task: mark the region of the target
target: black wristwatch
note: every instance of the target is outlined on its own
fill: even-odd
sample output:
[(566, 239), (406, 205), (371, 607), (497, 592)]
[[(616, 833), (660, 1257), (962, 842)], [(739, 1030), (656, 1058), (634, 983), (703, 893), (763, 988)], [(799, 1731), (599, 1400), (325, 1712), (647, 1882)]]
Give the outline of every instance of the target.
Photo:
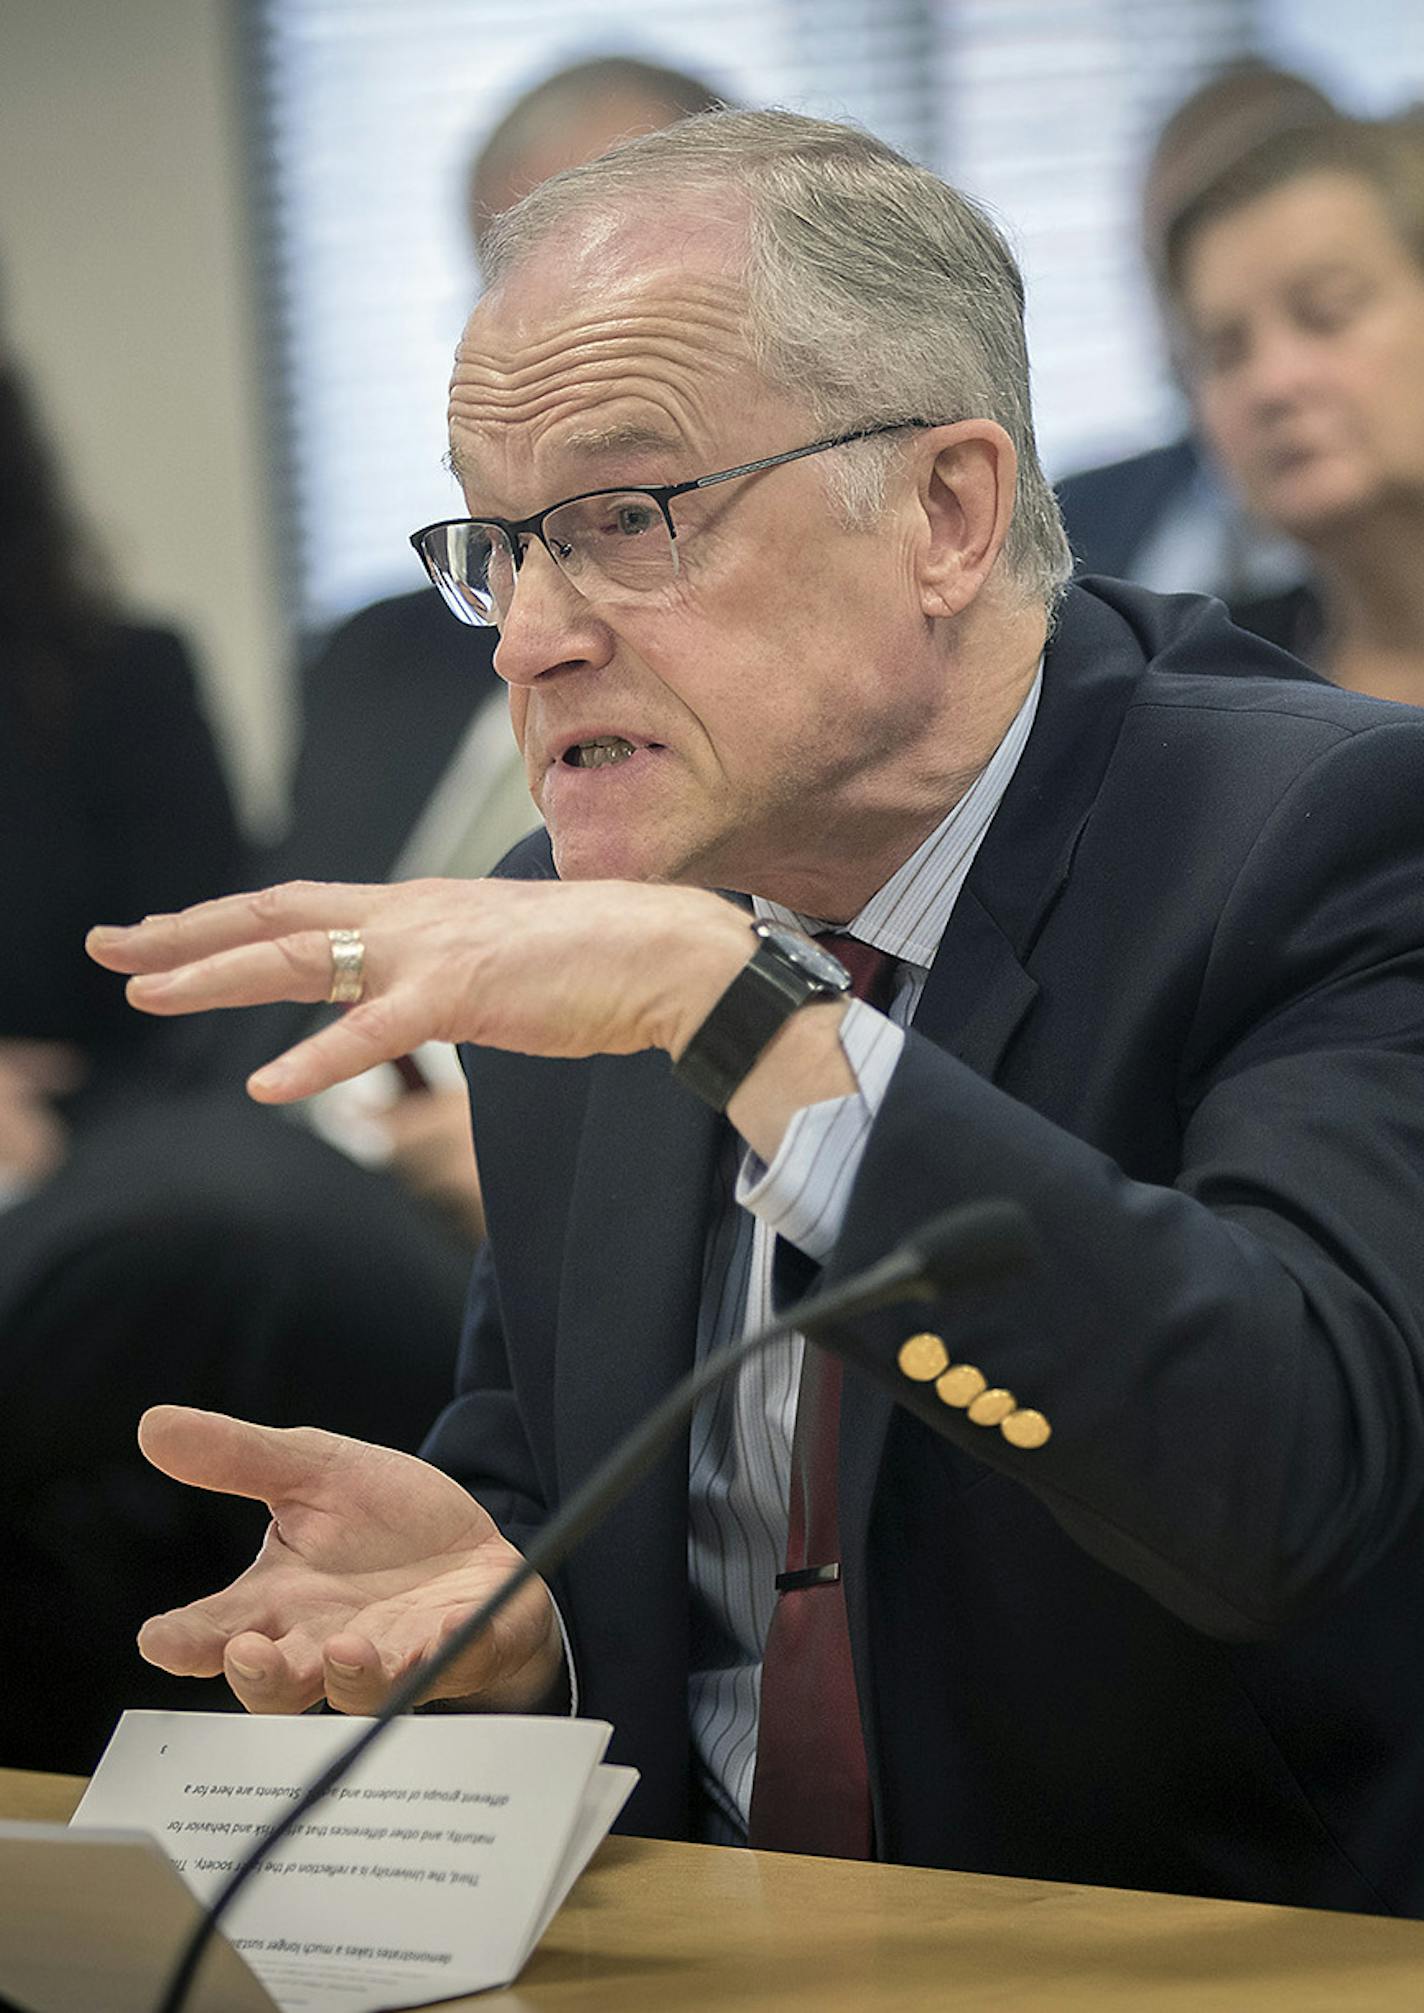
[(761, 919), (750, 925), (757, 942), (752, 954), (707, 1015), (673, 1069), (676, 1076), (714, 1109), (722, 1111), (779, 1029), (800, 1008), (815, 1000), (849, 993), (851, 976), (836, 958), (798, 930)]

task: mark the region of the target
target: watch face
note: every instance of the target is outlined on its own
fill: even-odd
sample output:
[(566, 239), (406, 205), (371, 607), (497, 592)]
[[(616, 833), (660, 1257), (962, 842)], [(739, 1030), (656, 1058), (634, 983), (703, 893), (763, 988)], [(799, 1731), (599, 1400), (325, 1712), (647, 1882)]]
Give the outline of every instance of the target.
[(760, 921), (754, 926), (758, 935), (781, 954), (785, 959), (818, 983), (836, 991), (847, 990), (850, 982), (845, 966), (829, 952), (824, 950), (812, 939), (789, 927)]

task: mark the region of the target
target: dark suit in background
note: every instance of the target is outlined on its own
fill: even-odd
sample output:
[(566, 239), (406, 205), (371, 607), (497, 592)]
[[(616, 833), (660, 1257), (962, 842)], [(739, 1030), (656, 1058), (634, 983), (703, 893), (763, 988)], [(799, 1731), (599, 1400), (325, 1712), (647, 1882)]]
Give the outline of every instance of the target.
[[(286, 829), (258, 862), (256, 885), (288, 879), (384, 881), (400, 870), (405, 849), (474, 716), (489, 703), (504, 704), (504, 688), (493, 670), (494, 633), (460, 624), (431, 588), (379, 601), (349, 618), (311, 652), (299, 675), (300, 725)], [(211, 1018), (203, 1068), (210, 1081), (231, 1084), (239, 1073), (259, 1065), (314, 1023), (312, 1008), (281, 1005)]]
[(1305, 558), (1282, 537), (1253, 523), (1230, 496), (1190, 434), (1171, 443), (1063, 478), (1055, 487), (1079, 576), (1101, 575), (1135, 582), (1163, 593), (1192, 592), (1217, 595), (1233, 606), (1280, 594), (1305, 577)]
[(31, 699), (9, 679), (0, 680), (0, 843), (4, 956), (0, 964), (0, 1036), (63, 1041), (77, 1046), (87, 1062), (86, 1101), (112, 1095), (126, 1083), (161, 1078), (174, 1030), (157, 1021), (140, 1026), (114, 976), (97, 970), (84, 952), (84, 934), (96, 920), (182, 906), (241, 885), (249, 869), (219, 757), (198, 700), (194, 671), (185, 645), (168, 630), (117, 624), (61, 679)]
[[(1172, 591), (1212, 593), (1225, 601), (1236, 624), (1312, 664), (1323, 637), (1319, 597), (1309, 581), (1303, 554), (1296, 560), (1262, 533), (1253, 533), (1206, 470), (1194, 441), (1186, 436), (1171, 444), (1065, 478), (1056, 489), (1080, 577), (1102, 575)], [(1192, 550), (1209, 555), (1198, 579), (1175, 577)]]
[[(846, 1372), (839, 1528), (881, 1853), (897, 1861), (1363, 1910), (1424, 1912), (1424, 1246), (1424, 825), (1418, 811), (1424, 720), (1333, 691), (1227, 625), (1219, 608), (1099, 584), (1069, 591), (1028, 746), (960, 897), (865, 1157), (825, 1284), (868, 1264), (936, 1210), (988, 1194), (1019, 1198), (1036, 1222), (1044, 1262), (1022, 1285), (875, 1316), (860, 1331), (876, 1373)], [(467, 1064), (491, 1220), (462, 1351), (461, 1390), (426, 1450), (488, 1504), (518, 1544), (692, 1359), (718, 1121), (672, 1079), (661, 1054), (568, 1063), (472, 1049)], [(614, 1722), (614, 1753), (643, 1769), (627, 1828), (686, 1836), (693, 1806), (688, 1725), (687, 1447), (685, 1441), (583, 1547), (557, 1581), (588, 1713)], [(1052, 1423), (1048, 1445), (1023, 1452), (899, 1375), (895, 1353), (910, 1328), (927, 1327)], [(532, 840), (508, 864), (513, 874), (548, 875), (548, 847)]]
[[(1201, 479), (1201, 462), (1193, 440), (1185, 436), (1169, 444), (1072, 475), (1055, 485), (1079, 573), (1136, 579), (1136, 559), (1170, 512), (1184, 506)], [(1199, 591), (1210, 591), (1216, 583), (1200, 583)]]
[(504, 690), (492, 669), (493, 634), (455, 621), (433, 588), (377, 602), (349, 619), (314, 656), (301, 677), (302, 731), (292, 787), (289, 829), (268, 863), (274, 871), (315, 878), (383, 879), (389, 875), (476, 710)]

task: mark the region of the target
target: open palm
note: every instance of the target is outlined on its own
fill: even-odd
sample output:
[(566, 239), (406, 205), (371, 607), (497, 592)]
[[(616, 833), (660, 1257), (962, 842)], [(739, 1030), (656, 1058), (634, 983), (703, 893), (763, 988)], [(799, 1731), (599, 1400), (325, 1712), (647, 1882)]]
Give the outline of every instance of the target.
[[(175, 1674), (209, 1676), (222, 1672), (243, 1705), (255, 1713), (296, 1713), (325, 1698), (340, 1711), (373, 1713), (409, 1667), (431, 1652), (521, 1561), (476, 1500), (444, 1474), (412, 1456), (314, 1429), (275, 1429), (186, 1408), (164, 1406), (146, 1413), (139, 1432), (143, 1452), (162, 1471), (188, 1484), (265, 1501), (273, 1519), (255, 1562), (226, 1589), (146, 1623), (138, 1642), (144, 1658)], [(434, 1695), (507, 1710), (533, 1707), (555, 1683), (562, 1653), (557, 1620), (547, 1590), (537, 1581), (524, 1589), (440, 1680)]]

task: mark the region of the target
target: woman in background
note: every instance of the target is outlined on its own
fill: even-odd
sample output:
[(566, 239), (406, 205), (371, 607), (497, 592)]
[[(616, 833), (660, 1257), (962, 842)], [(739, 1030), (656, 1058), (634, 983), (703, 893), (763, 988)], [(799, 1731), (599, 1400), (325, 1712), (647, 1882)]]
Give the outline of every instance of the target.
[[(63, 492), (20, 370), (0, 327), (0, 1603), (12, 1621), (0, 1755), (22, 1765), (88, 1768), (120, 1704), (146, 1702), (132, 1645), (128, 1576), (145, 1589), (177, 1579), (184, 1550), (209, 1559), (229, 1556), (222, 1524), (165, 1517), (139, 1472), (127, 1379), (142, 1376), (141, 1355), (163, 1356), (169, 1345), (153, 1326), (128, 1358), (107, 1350), (95, 1320), (38, 1319), (37, 1307), (73, 1275), (75, 1240), (49, 1248), (36, 1236), (36, 1212), (63, 1215), (69, 1174), (100, 1111), (166, 1082), (191, 1043), (139, 1026), (118, 985), (94, 984), (82, 940), (96, 914), (133, 915), (227, 891), (242, 881), (243, 850), (223, 770), (201, 709), (188, 650), (174, 633), (126, 622)], [(83, 1677), (67, 1675), (46, 1622), (57, 1586), (83, 1605), (98, 1638)], [(130, 1169), (123, 1163), (112, 1185), (122, 1190)]]
[(1168, 277), (1198, 419), (1222, 470), (1257, 517), (1298, 542), (1314, 570), (1309, 587), (1232, 608), (1237, 620), (1291, 649), (1338, 684), (1388, 699), (1424, 703), (1424, 137), (1416, 120), (1379, 124), (1331, 120), (1264, 141), (1211, 182), (1174, 221), (1168, 234)]
[(186, 647), (167, 630), (134, 626), (121, 618), (79, 525), (68, 511), (19, 370), (0, 330), (0, 945), (0, 1196), (22, 1192), (52, 1172), (64, 1155), (65, 1111), (73, 1092), (86, 1104), (162, 1070), (165, 1036), (127, 1009), (121, 987), (106, 982), (83, 954), (83, 934), (97, 915), (138, 915), (225, 892), (241, 881), (242, 848), (226, 781), (202, 711)]
[(337, 1413), (341, 1430), (413, 1449), (447, 1398), (474, 1240), (381, 1170), (355, 1166), (313, 1133), (245, 1098), (239, 1056), (263, 1033), (218, 1016), (204, 1034), (137, 1014), (82, 950), (94, 920), (171, 909), (226, 891), (247, 877), (231, 803), (184, 648), (174, 635), (122, 620), (65, 505), (13, 360), (0, 344), (0, 1183), (0, 1493), (0, 1612), (10, 1623), (0, 1697), (0, 1765), (88, 1772), (123, 1707), (232, 1707), (221, 1678), (193, 1686), (143, 1664), (133, 1643), (141, 1621), (242, 1570), (262, 1535), (259, 1507), (235, 1498), (198, 1502), (140, 1459), (134, 1429), (145, 1406), (166, 1399), (291, 1425)]

